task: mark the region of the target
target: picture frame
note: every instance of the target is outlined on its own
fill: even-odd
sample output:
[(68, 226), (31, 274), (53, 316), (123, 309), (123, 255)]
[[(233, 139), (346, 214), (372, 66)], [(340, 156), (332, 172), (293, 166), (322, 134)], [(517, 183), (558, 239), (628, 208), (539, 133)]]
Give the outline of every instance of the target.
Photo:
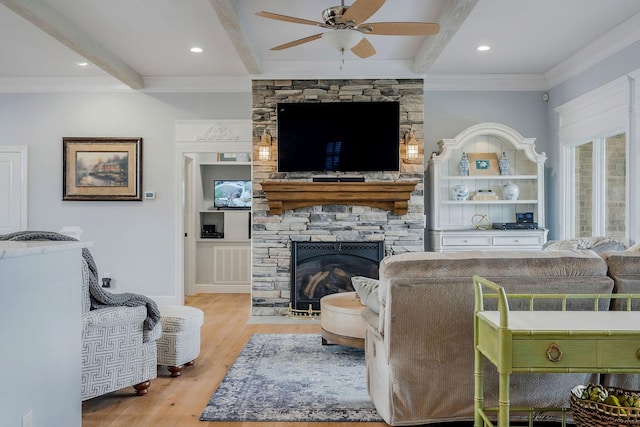
[(142, 201), (142, 147), (143, 139), (139, 137), (93, 137), (89, 138), (77, 137), (63, 137), (63, 200), (68, 201)]
[(233, 162), (237, 161), (237, 153), (233, 152), (220, 152), (222, 153), (218, 153), (218, 161), (223, 162)]
[(467, 153), (469, 164), (469, 176), (484, 176), (499, 175), (499, 171), (498, 158), (496, 153)]

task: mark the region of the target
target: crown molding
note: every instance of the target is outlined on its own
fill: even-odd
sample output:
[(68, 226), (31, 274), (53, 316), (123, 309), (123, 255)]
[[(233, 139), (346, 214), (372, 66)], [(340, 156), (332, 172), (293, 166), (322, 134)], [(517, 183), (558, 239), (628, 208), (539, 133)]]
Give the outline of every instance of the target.
[(0, 93), (53, 93), (76, 92), (122, 92), (133, 91), (127, 85), (112, 77), (0, 77)]
[(78, 92), (145, 92), (149, 93), (156, 92), (214, 92), (251, 93), (251, 80), (248, 75), (239, 77), (233, 76), (161, 77), (144, 77), (145, 89), (139, 90), (132, 89), (115, 78), (108, 77), (0, 77), (0, 93), (55, 93)]
[(424, 80), (424, 91), (546, 91), (547, 85), (543, 75), (539, 74), (470, 74), (446, 75), (428, 74)]
[(547, 71), (544, 76), (546, 80), (549, 89), (554, 87), (564, 82), (591, 67), (603, 61), (610, 56), (640, 40), (640, 12), (625, 21), (617, 27), (583, 48), (556, 66)]
[(248, 74), (244, 76), (185, 76), (163, 77), (144, 77), (145, 87), (144, 92), (196, 92), (200, 93), (204, 92), (229, 93), (251, 93), (251, 79)]

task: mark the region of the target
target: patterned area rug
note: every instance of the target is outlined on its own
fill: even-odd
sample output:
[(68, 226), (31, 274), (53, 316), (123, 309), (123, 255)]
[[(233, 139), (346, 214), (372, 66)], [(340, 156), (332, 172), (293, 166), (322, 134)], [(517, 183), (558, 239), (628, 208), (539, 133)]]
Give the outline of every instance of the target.
[(201, 414), (200, 421), (307, 422), (378, 422), (383, 420), (378, 414), (366, 390), (364, 350), (334, 345), (321, 345), (321, 336), (314, 334), (257, 334), (252, 336)]

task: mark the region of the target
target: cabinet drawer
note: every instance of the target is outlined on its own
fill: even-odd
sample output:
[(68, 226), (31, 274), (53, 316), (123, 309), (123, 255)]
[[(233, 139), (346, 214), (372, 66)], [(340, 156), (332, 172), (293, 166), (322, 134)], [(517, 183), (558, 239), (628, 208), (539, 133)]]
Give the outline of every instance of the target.
[(625, 368), (625, 367), (636, 368), (640, 367), (640, 358), (638, 357), (640, 349), (640, 340), (608, 340), (607, 342), (600, 346), (600, 358), (602, 366)]
[[(640, 358), (638, 354), (640, 350), (640, 340), (617, 340), (613, 339), (599, 340), (593, 339), (553, 340), (546, 339), (542, 340), (514, 340), (513, 345), (512, 362), (514, 370), (519, 367), (544, 368), (561, 368), (565, 367), (578, 368), (627, 368), (635, 369), (640, 368)], [(555, 362), (550, 361), (547, 355), (551, 343), (556, 343), (562, 354), (561, 360)]]
[(534, 245), (543, 245), (542, 237), (537, 235), (512, 235), (508, 236), (498, 236), (494, 237), (493, 241), (494, 245), (501, 246)]
[[(559, 340), (543, 339), (535, 340), (513, 340), (512, 365), (514, 369), (531, 367), (532, 368), (560, 368), (569, 367), (576, 368), (597, 366), (598, 355), (597, 354), (597, 342), (593, 340), (578, 339), (572, 340), (561, 339)], [(554, 342), (562, 353), (560, 360), (555, 362), (549, 360), (547, 353)], [(557, 357), (556, 353), (552, 351), (552, 357)]]
[(443, 236), (442, 243), (446, 246), (480, 246), (491, 245), (491, 240), (490, 236)]

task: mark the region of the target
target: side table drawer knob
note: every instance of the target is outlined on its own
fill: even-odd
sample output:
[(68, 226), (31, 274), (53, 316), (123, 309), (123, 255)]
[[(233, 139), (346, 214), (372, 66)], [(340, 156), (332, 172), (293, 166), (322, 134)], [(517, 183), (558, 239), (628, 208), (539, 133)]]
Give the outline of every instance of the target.
[[(547, 353), (547, 357), (549, 361), (554, 362), (558, 362), (561, 360), (562, 356), (562, 352), (559, 347), (560, 346), (556, 343), (551, 343), (548, 348)], [(639, 349), (639, 353), (640, 355), (640, 351)]]

